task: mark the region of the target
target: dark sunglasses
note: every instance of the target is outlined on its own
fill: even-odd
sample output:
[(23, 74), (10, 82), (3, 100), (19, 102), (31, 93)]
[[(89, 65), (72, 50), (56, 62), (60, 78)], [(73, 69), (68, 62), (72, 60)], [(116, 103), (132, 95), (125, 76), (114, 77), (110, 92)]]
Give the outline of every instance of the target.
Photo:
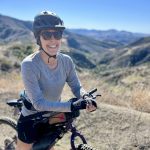
[(44, 40), (50, 40), (52, 37), (52, 35), (55, 39), (60, 40), (62, 37), (63, 32), (61, 31), (49, 32), (51, 31), (44, 31), (41, 33), (41, 37), (42, 36)]

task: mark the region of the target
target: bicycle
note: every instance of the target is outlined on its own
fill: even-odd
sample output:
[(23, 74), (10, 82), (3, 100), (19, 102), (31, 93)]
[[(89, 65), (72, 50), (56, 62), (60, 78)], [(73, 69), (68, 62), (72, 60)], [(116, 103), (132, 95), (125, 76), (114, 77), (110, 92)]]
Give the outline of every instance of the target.
[[(25, 117), (24, 121), (28, 120), (29, 118), (34, 120), (35, 124), (48, 122), (50, 124), (39, 139), (33, 144), (32, 150), (47, 150), (54, 146), (63, 136), (65, 134), (69, 131), (71, 132), (70, 142), (71, 146), (71, 150), (96, 150), (96, 149), (88, 145), (86, 140), (84, 136), (79, 132), (78, 132), (76, 128), (73, 124), (73, 122), (76, 118), (80, 116), (80, 112), (79, 110), (77, 111), (64, 113), (60, 112), (38, 112), (35, 114)], [(0, 150), (15, 150), (16, 145), (17, 141), (17, 121), (9, 117), (0, 117), (0, 132), (5, 134), (3, 135), (0, 138)], [(13, 107), (21, 112), (21, 109), (23, 105), (24, 100), (26, 99), (24, 95), (21, 95), (19, 99), (11, 100), (7, 101), (7, 104), (12, 107)], [(98, 89), (94, 89), (87, 94), (92, 97), (94, 99), (96, 99), (96, 97), (101, 95), (93, 95), (97, 90)], [(75, 101), (78, 99), (76, 98), (72, 98), (71, 101)], [(79, 142), (81, 143), (77, 144), (77, 138)], [(7, 133), (9, 134), (7, 136), (6, 133)]]

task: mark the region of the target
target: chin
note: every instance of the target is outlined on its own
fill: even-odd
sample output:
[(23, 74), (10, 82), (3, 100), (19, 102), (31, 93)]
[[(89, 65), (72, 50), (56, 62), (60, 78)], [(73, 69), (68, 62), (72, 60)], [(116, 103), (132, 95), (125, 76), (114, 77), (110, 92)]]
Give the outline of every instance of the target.
[(58, 52), (49, 52), (50, 55), (57, 55)]
[(47, 50), (47, 52), (51, 55), (56, 55), (58, 51), (59, 50)]
[(52, 54), (55, 55), (58, 53), (59, 49), (58, 48), (56, 49), (47, 49), (48, 53), (52, 55)]

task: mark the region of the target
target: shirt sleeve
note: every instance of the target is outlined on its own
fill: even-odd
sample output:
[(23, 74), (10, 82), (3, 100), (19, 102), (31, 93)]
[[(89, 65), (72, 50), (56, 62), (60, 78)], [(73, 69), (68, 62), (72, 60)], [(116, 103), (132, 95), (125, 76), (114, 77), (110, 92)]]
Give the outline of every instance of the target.
[(38, 81), (40, 77), (39, 72), (38, 70), (35, 70), (35, 67), (33, 63), (29, 61), (30, 62), (26, 61), (21, 63), (21, 73), (23, 81), (27, 95), (33, 105), (34, 108), (38, 111), (49, 111), (66, 112), (70, 112), (71, 110), (70, 102), (52, 102), (48, 100), (44, 99), (44, 97), (41, 90), (39, 85), (39, 81)]
[(75, 66), (71, 58), (70, 58), (68, 63), (70, 63), (66, 66), (68, 66), (67, 71), (68, 69), (67, 79), (68, 80), (66, 80), (73, 93), (78, 99), (82, 97), (82, 94), (83, 96), (86, 92), (83, 88), (80, 81), (76, 71)]

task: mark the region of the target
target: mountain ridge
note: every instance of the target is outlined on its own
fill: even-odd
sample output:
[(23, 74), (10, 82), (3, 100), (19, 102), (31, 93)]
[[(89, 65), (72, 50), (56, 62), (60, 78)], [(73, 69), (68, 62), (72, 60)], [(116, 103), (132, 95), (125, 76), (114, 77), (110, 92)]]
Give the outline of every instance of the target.
[(123, 31), (121, 31), (114, 29), (105, 30), (85, 29), (70, 29), (68, 30), (74, 33), (77, 33), (81, 35), (84, 35), (92, 37), (96, 39), (99, 39), (103, 41), (107, 41), (111, 40), (122, 43), (122, 44), (126, 45), (132, 43), (142, 37), (145, 37), (150, 36), (150, 34), (136, 33), (131, 32), (122, 30)]
[(20, 41), (25, 41), (29, 42), (33, 41), (33, 39), (31, 29), (32, 23), (28, 21), (24, 21), (14, 18), (10, 18), (12, 17), (0, 15), (0, 43), (6, 43), (16, 41), (18, 40), (18, 36)]
[[(97, 40), (105, 42), (110, 41), (119, 42), (121, 44), (129, 44), (129, 40), (131, 44), (134, 40), (135, 41), (141, 37), (143, 37), (148, 36), (148, 35), (141, 33), (134, 33), (126, 31), (120, 31), (115, 29), (103, 30), (98, 30), (92, 29), (94, 30), (84, 29), (69, 29), (68, 27), (67, 31), (71, 31), (73, 33), (80, 34), (78, 35), (83, 35), (97, 39)], [(22, 21), (22, 20), (7, 16), (0, 14), (0, 27), (1, 27), (3, 22), (3, 25), (11, 26), (11, 28), (20, 29), (24, 29), (24, 30), (32, 33), (32, 21)], [(0, 30), (1, 32), (2, 28)], [(0, 40), (2, 40), (1, 38)], [(94, 37), (95, 36), (97, 37)]]

